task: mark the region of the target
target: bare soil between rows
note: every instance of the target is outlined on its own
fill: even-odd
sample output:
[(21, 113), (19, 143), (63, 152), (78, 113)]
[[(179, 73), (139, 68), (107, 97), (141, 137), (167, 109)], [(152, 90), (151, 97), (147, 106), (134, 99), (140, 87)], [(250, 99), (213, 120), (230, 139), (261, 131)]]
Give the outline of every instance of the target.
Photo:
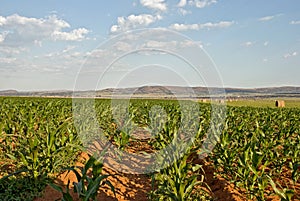
[[(151, 179), (149, 175), (139, 174), (127, 174), (108, 167), (104, 162), (103, 172), (101, 173), (111, 175), (107, 178), (111, 182), (115, 189), (115, 196), (114, 194), (107, 185), (103, 186), (99, 189), (99, 193), (96, 200), (113, 201), (129, 201), (133, 200), (142, 201), (148, 200), (148, 195), (151, 190)], [(205, 181), (211, 189), (211, 195), (214, 201), (248, 201), (244, 191), (236, 187), (224, 178), (215, 175), (215, 170), (212, 164), (206, 160), (198, 160), (197, 159), (189, 162), (200, 164), (202, 165), (205, 173)], [(61, 200), (62, 194), (48, 185), (44, 190), (42, 196), (33, 201), (50, 201)], [(56, 177), (55, 182), (65, 189), (68, 182), (72, 183), (77, 181), (75, 174), (72, 172), (64, 172)], [(144, 151), (149, 153), (153, 152), (152, 148), (146, 143), (137, 142), (130, 145), (126, 151), (131, 152)], [(89, 154), (83, 151), (79, 156), (75, 166), (83, 167), (85, 162), (89, 159)], [(277, 196), (268, 196), (266, 200), (269, 201), (278, 201), (281, 199)], [(69, 189), (74, 201), (81, 201), (73, 191), (73, 189)], [(300, 192), (300, 184), (296, 184), (297, 192)], [(281, 178), (284, 180), (289, 180), (286, 178)], [(298, 199), (294, 199), (292, 200), (298, 201)]]
[[(116, 198), (108, 186), (101, 187), (99, 195), (97, 196), (97, 200), (113, 201), (117, 200), (124, 201), (130, 201), (132, 200), (143, 201), (147, 200), (148, 194), (151, 190), (151, 179), (149, 176), (140, 174), (127, 174), (116, 171), (104, 166), (103, 170), (103, 174), (109, 174), (108, 180), (112, 183), (115, 188)], [(226, 181), (226, 180), (219, 177), (214, 178), (214, 171), (212, 166), (208, 165), (204, 167), (206, 175), (206, 183), (210, 186), (214, 200), (231, 201), (246, 201), (247, 199), (240, 192), (235, 189), (233, 185)], [(47, 186), (44, 192), (42, 197), (35, 199), (35, 201), (50, 201), (57, 200), (62, 198), (62, 194), (51, 187)], [(77, 182), (76, 177), (72, 172), (69, 173), (65, 172), (57, 177), (56, 182), (60, 184), (64, 188), (70, 179), (70, 183)], [(89, 158), (87, 153), (81, 153), (81, 160)], [(76, 194), (74, 194), (71, 188), (70, 191), (75, 201), (79, 201)], [(84, 166), (80, 161), (75, 165)]]
[[(115, 196), (108, 186), (103, 186), (99, 189), (99, 193), (96, 200), (113, 201), (129, 201), (133, 200), (142, 201), (148, 200), (148, 194), (151, 190), (151, 179), (149, 175), (139, 174), (126, 174), (120, 171), (116, 171), (117, 168), (109, 168), (104, 162), (103, 174), (109, 174), (108, 180), (111, 182), (115, 189)], [(211, 189), (211, 195), (214, 201), (248, 201), (245, 194), (245, 191), (236, 187), (228, 181), (221, 177), (215, 175), (215, 170), (211, 162), (205, 160), (201, 160), (196, 157), (189, 161), (190, 162), (200, 164), (202, 165), (205, 173), (205, 181)], [(62, 198), (62, 194), (49, 186), (47, 186), (44, 191), (43, 196), (34, 200), (35, 201), (50, 201), (59, 200)], [(140, 151), (144, 151), (149, 153), (153, 151), (146, 141), (142, 142), (141, 141), (130, 144), (126, 151), (132, 153)], [(69, 173), (65, 172), (56, 178), (56, 183), (65, 188), (68, 182), (72, 183), (77, 182), (75, 174), (71, 172)], [(90, 155), (84, 152), (79, 155), (78, 162), (74, 165), (82, 167), (84, 163)], [(277, 196), (268, 196), (266, 200), (269, 201), (278, 201), (281, 199)], [(70, 189), (71, 195), (75, 201), (81, 200), (73, 193), (73, 189)], [(300, 183), (296, 188), (300, 187)]]

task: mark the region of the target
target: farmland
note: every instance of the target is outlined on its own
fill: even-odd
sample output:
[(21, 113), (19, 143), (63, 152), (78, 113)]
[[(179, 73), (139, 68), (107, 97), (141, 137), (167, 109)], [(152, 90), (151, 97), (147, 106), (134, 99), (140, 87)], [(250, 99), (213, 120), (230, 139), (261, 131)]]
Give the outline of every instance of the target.
[[(225, 111), (218, 104), (213, 107), (208, 103), (198, 103), (190, 101), (162, 100), (130, 100), (125, 108), (122, 101), (111, 104), (110, 100), (97, 99), (94, 103), (97, 125), (107, 140), (119, 150), (124, 152), (149, 154), (161, 150), (166, 150), (164, 158), (158, 157), (158, 164), (162, 164), (169, 160), (173, 162), (165, 166), (153, 172), (148, 172), (142, 176), (150, 181), (151, 185), (143, 200), (216, 200), (215, 191), (208, 183), (208, 166), (213, 169), (213, 176), (224, 179), (232, 185), (234, 189), (242, 195), (240, 199), (249, 200), (300, 200), (300, 111), (295, 101), (290, 101), (294, 104), (288, 108), (252, 107), (229, 104)], [(94, 140), (97, 144), (98, 135), (92, 134), (82, 136), (78, 131), (86, 129), (90, 124), (90, 108), (80, 107), (80, 100), (72, 104), (72, 99), (30, 98), (16, 98), (0, 97), (0, 178), (0, 197), (5, 200), (32, 200), (41, 195), (43, 190), (49, 184), (60, 193), (65, 195), (65, 200), (71, 199), (65, 189), (57, 185), (56, 179), (61, 173), (65, 173), (67, 169), (80, 175), (74, 185), (68, 184), (70, 191), (76, 190), (82, 200), (95, 198), (104, 191), (97, 191), (98, 188), (107, 188), (111, 195), (118, 190), (113, 182), (109, 178), (114, 175), (104, 173), (102, 161), (94, 160), (92, 156), (81, 171), (74, 167), (81, 153), (91, 151), (86, 143)], [(208, 135), (212, 122), (221, 116), (225, 117), (212, 132), (212, 136)], [(138, 139), (139, 132), (133, 135), (134, 128), (147, 128), (142, 140)], [(202, 146), (209, 137), (214, 147), (206, 153)], [(216, 115), (212, 115), (212, 108), (218, 111)], [(183, 151), (177, 148), (182, 146), (188, 147)], [(82, 113), (87, 116), (78, 118)], [(176, 155), (178, 160), (172, 160)], [(181, 136), (187, 131), (188, 135)], [(87, 171), (92, 169), (91, 174)]]
[[(241, 106), (258, 107), (264, 107), (275, 108), (275, 98), (270, 98), (266, 99), (254, 99), (238, 100), (230, 102), (227, 102), (227, 105), (232, 106)], [(300, 103), (299, 99), (295, 98), (284, 98), (284, 100), (286, 104), (285, 108), (300, 108)]]

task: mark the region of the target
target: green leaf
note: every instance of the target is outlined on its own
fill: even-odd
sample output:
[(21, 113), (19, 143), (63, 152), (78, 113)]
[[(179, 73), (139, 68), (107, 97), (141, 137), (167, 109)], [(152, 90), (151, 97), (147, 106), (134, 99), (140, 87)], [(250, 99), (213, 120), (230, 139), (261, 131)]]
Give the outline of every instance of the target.
[(62, 187), (59, 186), (53, 183), (48, 183), (50, 186), (51, 187), (57, 191), (58, 191), (62, 193), (63, 193), (63, 191)]
[(276, 186), (276, 185), (270, 176), (267, 175), (267, 179), (268, 178), (271, 185), (276, 194), (280, 196), (282, 198), (286, 200), (287, 198), (283, 191), (279, 190)]
[(202, 165), (198, 164), (192, 166), (192, 171), (195, 172), (199, 170), (200, 169), (202, 169)]
[(73, 201), (73, 199), (69, 193), (63, 193), (63, 199), (61, 200), (66, 201)]
[(108, 175), (103, 175), (102, 176), (95, 178), (97, 179), (92, 182), (92, 184), (91, 182), (88, 186), (87, 192), (85, 198), (82, 200), (86, 201), (89, 201), (90, 198), (94, 196), (94, 195), (97, 191), (100, 185), (100, 182), (104, 179), (108, 177)]

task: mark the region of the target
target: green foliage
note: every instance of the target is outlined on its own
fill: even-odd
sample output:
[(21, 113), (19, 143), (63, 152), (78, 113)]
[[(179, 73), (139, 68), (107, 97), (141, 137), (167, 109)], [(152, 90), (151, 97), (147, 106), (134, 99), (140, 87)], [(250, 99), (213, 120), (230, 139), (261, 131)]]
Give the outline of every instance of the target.
[(153, 174), (152, 179), (152, 187), (153, 189), (150, 195), (151, 200), (168, 200), (172, 201), (199, 200), (207, 200), (209, 196), (209, 192), (200, 187), (205, 187), (209, 188), (204, 181), (205, 173), (201, 165), (189, 163), (188, 160), (190, 153), (183, 156), (180, 160), (178, 160), (168, 167), (161, 170), (159, 173)]
[(158, 113), (158, 117), (153, 117), (158, 126), (161, 131), (156, 135), (154, 140), (151, 141), (154, 147), (160, 150), (164, 150), (164, 154), (156, 159), (159, 164), (165, 164), (165, 167), (158, 172), (153, 174), (152, 179), (152, 187), (153, 189), (150, 195), (151, 200), (174, 200), (178, 201), (193, 200), (209, 200), (209, 194), (209, 188), (204, 180), (205, 176), (205, 173), (201, 165), (192, 163), (191, 156), (197, 155), (197, 153), (202, 144), (205, 133), (204, 128), (209, 128), (209, 118), (203, 118), (203, 115), (208, 115), (208, 107), (202, 107), (200, 112), (193, 102), (185, 102), (185, 104), (168, 106), (167, 114), (164, 122), (158, 120), (160, 113)]
[[(229, 108), (229, 112), (225, 128), (220, 138), (220, 142), (215, 148), (213, 152), (212, 158), (216, 167), (221, 175), (234, 183), (238, 186), (245, 189), (249, 198), (259, 200), (265, 200), (267, 195), (266, 190), (267, 186), (273, 188), (273, 193), (279, 194), (282, 199), (287, 199), (293, 192), (287, 189), (293, 189), (295, 184), (299, 181), (300, 144), (299, 125), (300, 118), (299, 113), (299, 109), (288, 109), (254, 108), (242, 107), (240, 108)], [(288, 174), (289, 178), (294, 184), (285, 183), (279, 179)], [(278, 189), (274, 187), (284, 185)]]
[[(224, 126), (211, 124), (222, 117), (222, 109), (216, 114), (211, 113), (212, 109), (210, 104), (199, 104), (199, 110), (195, 107), (197, 103), (189, 101), (163, 100), (137, 100), (115, 101), (113, 105), (110, 100), (94, 100), (92, 107), (83, 104), (85, 100), (79, 101), (72, 107), (72, 99), (20, 98), (0, 98), (0, 177), (5, 177), (0, 180), (0, 196), (6, 197), (13, 192), (18, 200), (17, 192), (20, 192), (19, 199), (24, 191), (14, 191), (14, 185), (24, 186), (29, 197), (37, 194), (35, 189), (39, 189), (52, 174), (61, 172), (66, 167), (75, 160), (82, 141), (83, 145), (99, 138), (98, 130), (113, 144), (121, 150), (126, 151), (132, 142), (139, 140), (134, 137), (136, 128), (144, 128), (151, 136), (148, 141), (153, 150), (165, 150), (165, 157), (157, 160), (167, 164), (164, 169), (157, 171), (153, 176), (153, 190), (150, 194), (153, 199), (166, 200), (168, 196), (176, 200), (205, 199), (205, 192), (198, 191), (207, 185), (203, 180), (205, 174), (199, 166), (190, 162), (189, 157), (196, 153), (209, 151), (201, 150), (204, 140), (207, 146), (215, 145), (213, 152), (209, 157), (213, 162), (218, 174), (245, 190), (249, 199), (266, 200), (267, 194), (277, 194), (284, 200), (299, 199), (295, 187), (299, 182), (300, 174), (300, 137), (299, 133), (300, 109), (294, 108), (282, 108), (228, 107)], [(106, 177), (102, 175), (86, 176), (84, 171), (73, 167), (72, 171), (77, 172), (79, 182), (75, 185), (79, 195), (94, 197), (98, 183), (106, 181)], [(78, 136), (78, 130), (86, 130), (89, 135)], [(282, 176), (288, 177), (292, 182), (281, 181)], [(64, 192), (65, 200), (68, 200), (68, 192)], [(90, 165), (85, 169), (98, 167)], [(4, 190), (4, 186), (8, 186), (8, 190)], [(222, 130), (221, 136), (216, 135)], [(292, 105), (287, 100), (286, 105)], [(44, 181), (39, 185), (38, 180)], [(31, 182), (22, 182), (28, 179)], [(85, 185), (90, 182), (90, 187)], [(180, 147), (188, 147), (187, 150)]]
[[(68, 170), (73, 172), (76, 176), (77, 180), (78, 181), (73, 183), (73, 189), (80, 199), (84, 201), (95, 200), (98, 193), (98, 191), (99, 187), (106, 184), (110, 187), (115, 195), (115, 191), (113, 186), (107, 178), (109, 175), (101, 175), (103, 164), (101, 161), (97, 160), (93, 157), (90, 157), (86, 163), (84, 167), (74, 167), (68, 168)], [(57, 190), (63, 194), (63, 201), (69, 201), (73, 200), (69, 192), (69, 181), (67, 187), (67, 189), (65, 193), (62, 188), (59, 186), (52, 183), (50, 184), (53, 188)], [(89, 169), (91, 175), (89, 175)]]
[[(71, 163), (75, 160), (77, 153), (80, 149), (80, 143), (73, 125), (71, 113), (70, 100), (58, 99), (60, 100), (46, 99), (10, 98), (1, 98), (0, 113), (0, 139), (1, 141), (0, 146), (1, 158), (0, 169), (0, 176), (5, 176), (0, 180), (4, 180), (12, 185), (16, 181), (22, 181), (26, 178), (30, 178), (35, 185), (42, 184), (55, 173), (59, 173), (63, 168)], [(22, 197), (21, 190), (19, 195), (16, 191), (15, 196), (17, 199)], [(37, 194), (33, 191), (27, 190), (28, 194)], [(27, 184), (23, 183), (25, 189)], [(28, 181), (28, 185), (33, 183)], [(28, 188), (33, 190), (35, 188)]]
[[(248, 100), (238, 100), (226, 103), (230, 106), (246, 107), (245, 106), (253, 107), (266, 108), (268, 107), (271, 108), (276, 108), (274, 99), (252, 99)], [(300, 108), (300, 103), (299, 98), (286, 98), (284, 99), (285, 103), (285, 107), (288, 108)]]
[(45, 178), (41, 178), (38, 182), (31, 177), (29, 176), (25, 176), (15, 175), (13, 176), (0, 179), (0, 196), (1, 200), (5, 201), (9, 201), (13, 200), (16, 201), (33, 200), (37, 197), (41, 195), (42, 190), (46, 187), (46, 183), (49, 181)]

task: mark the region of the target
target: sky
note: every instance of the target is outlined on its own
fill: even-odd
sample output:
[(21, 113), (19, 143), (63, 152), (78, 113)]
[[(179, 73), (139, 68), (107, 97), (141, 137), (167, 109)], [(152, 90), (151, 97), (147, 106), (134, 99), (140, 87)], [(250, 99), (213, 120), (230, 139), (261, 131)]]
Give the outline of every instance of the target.
[(208, 86), (249, 88), (256, 87), (289, 86), (300, 86), (300, 0), (185, 0), (117, 0), (101, 1), (92, 0), (88, 1), (68, 0), (61, 1), (47, 0), (40, 1), (34, 0), (23, 1), (19, 0), (1, 1), (0, 15), (0, 90), (12, 89), (21, 91), (42, 90), (51, 90), (98, 89), (110, 87), (126, 87), (148, 85)]

